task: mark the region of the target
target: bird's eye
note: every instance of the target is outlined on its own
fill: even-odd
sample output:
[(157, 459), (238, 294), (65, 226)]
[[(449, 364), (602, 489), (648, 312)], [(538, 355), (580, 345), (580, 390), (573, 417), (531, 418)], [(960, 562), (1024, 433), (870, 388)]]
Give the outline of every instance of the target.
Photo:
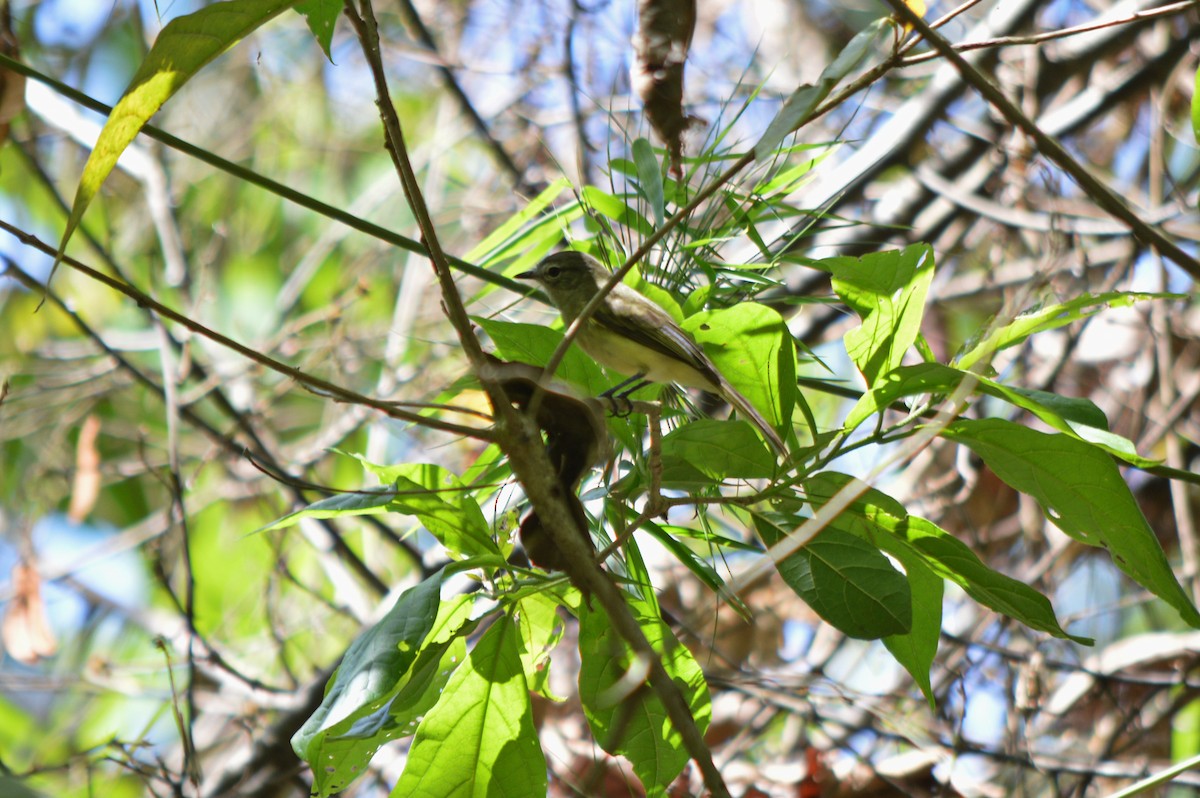
[(550, 266), (546, 271), (546, 276), (553, 279), (558, 277), (561, 273), (562, 269), (556, 266)]

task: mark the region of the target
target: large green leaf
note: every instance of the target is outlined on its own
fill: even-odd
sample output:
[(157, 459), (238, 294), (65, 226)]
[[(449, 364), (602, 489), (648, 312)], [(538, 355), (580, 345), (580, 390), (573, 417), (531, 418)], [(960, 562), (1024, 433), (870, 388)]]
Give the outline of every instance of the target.
[(392, 466), (379, 466), (363, 460), (364, 464), (383, 482), (393, 484), (395, 492), (388, 506), (389, 511), (415, 515), (430, 533), (434, 535), (454, 558), (499, 554), (499, 550), (480, 507), (473, 494), (452, 472), (439, 466), (428, 464), (403, 464)]
[[(498, 353), (502, 358), (544, 367), (563, 338), (563, 331), (543, 326), (500, 321), (479, 318), (475, 320), (494, 342)], [(580, 387), (590, 395), (598, 395), (611, 386), (598, 365), (576, 346), (571, 346), (557, 370), (555, 378)]]
[(728, 479), (759, 479), (772, 477), (776, 470), (775, 458), (748, 422), (701, 419), (680, 425), (662, 439), (663, 484), (670, 484), (675, 473), (688, 477), (697, 471), (710, 482)]
[(1158, 541), (1112, 459), (1105, 451), (1068, 435), (1043, 433), (1001, 419), (961, 420), (945, 428), (943, 436), (966, 445), (979, 455), (995, 474), (1012, 487), (1035, 498), (1055, 525), (1082, 543), (1107, 548), (1118, 567), (1130, 577), (1178, 610), (1187, 624), (1200, 628), (1200, 615), (1176, 579)]
[(445, 687), (440, 701), (427, 713), (417, 729), (404, 772), (391, 794), (408, 798), (520, 798), (545, 794), (547, 786), (546, 764), (533, 723), (530, 695), (520, 654), (521, 636), (517, 622), (504, 616), (491, 625)]
[(899, 559), (905, 570), (911, 595), (912, 613), (911, 630), (906, 633), (890, 635), (883, 638), (883, 643), (896, 659), (909, 673), (925, 695), (931, 709), (935, 709), (935, 698), (930, 678), (930, 672), (937, 650), (942, 628), (942, 606), (944, 590), (944, 580), (939, 576), (919, 557), (910, 552), (897, 550), (892, 553)]
[[(665, 795), (665, 789), (681, 772), (689, 757), (657, 696), (646, 682), (630, 687), (621, 683), (634, 664), (634, 655), (613, 628), (606, 615), (581, 608), (579, 638), (580, 659), (579, 696), (595, 738), (607, 752), (626, 756), (649, 795)], [(711, 707), (708, 690), (701, 669), (686, 647), (679, 642), (650, 606), (639, 599), (629, 596), (628, 601), (650, 644), (659, 655), (667, 672), (682, 691), (698, 727), (703, 733), (711, 718)]]
[(300, 0), (295, 6), (296, 11), (305, 17), (308, 27), (327, 58), (332, 62), (331, 51), (331, 43), (337, 20), (345, 10), (344, 0)]
[[(1020, 621), (1029, 627), (1086, 644), (1092, 643), (1089, 639), (1070, 635), (1060, 626), (1048, 598), (1025, 583), (1002, 574), (986, 566), (966, 544), (925, 519), (909, 515), (900, 503), (880, 491), (869, 489), (833, 522), (837, 527), (871, 542), (905, 564), (914, 553), (939, 577), (955, 583), (980, 604)], [(805, 482), (806, 493), (815, 506), (821, 506), (841, 489), (858, 482), (854, 478), (833, 472), (825, 472)]]
[(87, 208), (118, 161), (121, 154), (160, 107), (193, 76), (214, 59), (250, 33), (294, 5), (299, 0), (228, 0), (209, 5), (195, 12), (170, 21), (162, 30), (109, 117), (86, 163), (59, 248), (60, 257)]
[(560, 701), (565, 700), (551, 691), (549, 684), (550, 654), (564, 634), (564, 624), (558, 613), (559, 603), (546, 591), (539, 591), (523, 597), (517, 602), (515, 618), (520, 628), (521, 640), (520, 653), (526, 680), (532, 690), (551, 700)]
[(687, 318), (682, 325), (696, 340), (731, 384), (776, 428), (790, 427), (796, 391), (795, 352), (790, 333), (778, 311), (753, 302), (744, 302), (731, 307), (701, 312)]
[[(778, 563), (778, 570), (786, 583), (824, 620), (851, 637), (862, 639), (878, 639), (886, 636), (906, 634), (912, 630), (912, 600), (907, 578), (895, 569), (876, 546), (830, 524), (794, 553)], [(798, 526), (805, 519), (774, 512), (755, 516), (757, 531), (767, 545), (772, 546), (784, 539), (788, 528)]]
[[(401, 594), (387, 614), (352, 643), (326, 689), (322, 704), (294, 736), (291, 743), (297, 754), (311, 765), (319, 794), (326, 795), (345, 788), (362, 770), (381, 743), (402, 733), (397, 727), (394, 734), (382, 732), (391, 711), (390, 704), (413, 679), (427, 687), (427, 668), (413, 668), (431, 633), (435, 641), (449, 644), (468, 617), (471, 603), (466, 600), (440, 605), (440, 592), (444, 571), (440, 571)], [(436, 659), (440, 661), (444, 652), (437, 652)]]
[(1088, 399), (1062, 396), (1043, 391), (1010, 386), (948, 366), (936, 363), (924, 363), (908, 366), (902, 366), (883, 376), (860, 400), (847, 416), (844, 427), (851, 430), (871, 415), (880, 411), (904, 396), (927, 394), (948, 394), (957, 389), (964, 378), (974, 380), (976, 392), (997, 398), (1029, 412), (1051, 427), (1099, 447), (1124, 461), (1141, 468), (1156, 466), (1160, 462), (1138, 455), (1132, 442), (1108, 430), (1108, 420), (1102, 411)]

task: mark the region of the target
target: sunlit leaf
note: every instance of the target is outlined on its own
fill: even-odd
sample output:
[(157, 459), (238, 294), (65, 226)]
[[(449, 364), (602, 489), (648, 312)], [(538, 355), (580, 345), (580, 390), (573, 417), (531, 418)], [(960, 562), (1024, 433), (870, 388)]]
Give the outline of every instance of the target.
[(529, 690), (520, 656), (520, 633), (516, 622), (504, 616), (492, 624), (452, 676), (439, 701), (421, 721), (408, 754), (406, 767), (392, 794), (433, 798), (472, 798), (485, 795), (500, 798), (518, 798), (545, 794), (547, 785), (546, 764), (534, 726)]
[(121, 154), (160, 107), (193, 76), (214, 59), (243, 38), (295, 4), (298, 0), (228, 0), (209, 5), (193, 13), (173, 19), (162, 30), (133, 77), (126, 91), (111, 113), (85, 165), (69, 218), (59, 246), (60, 257), (87, 208), (116, 164)]
[(790, 426), (795, 397), (795, 356), (790, 333), (777, 311), (752, 302), (744, 302), (732, 307), (701, 312), (686, 319), (683, 326), (703, 347), (720, 371), (739, 392), (776, 428)]
[[(293, 737), (292, 745), (297, 754), (312, 766), (320, 795), (327, 795), (345, 788), (359, 774), (381, 744), (392, 737), (383, 731), (390, 712), (390, 703), (413, 678), (412, 667), (421, 653), (427, 637), (437, 629), (446, 643), (452, 640), (469, 615), (470, 601), (459, 601), (439, 607), (443, 571), (439, 571), (416, 586), (402, 593), (388, 613), (352, 643), (330, 681), (321, 705)], [(428, 674), (424, 668), (417, 673), (419, 683), (428, 686)], [(440, 662), (444, 651), (438, 651), (436, 661)]]
[(294, 9), (305, 17), (307, 25), (326, 56), (332, 64), (331, 49), (331, 44), (336, 22), (343, 12), (345, 7), (343, 0), (299, 0)]
[(1023, 342), (1036, 333), (1058, 328), (1086, 318), (1106, 308), (1129, 307), (1138, 302), (1161, 299), (1185, 299), (1181, 294), (1136, 292), (1108, 292), (1101, 294), (1083, 294), (1065, 302), (1048, 305), (1022, 314), (1007, 323), (989, 331), (985, 337), (968, 342), (954, 361), (955, 365), (964, 370), (969, 370), (982, 359), (991, 357), (994, 353)]
[(944, 580), (933, 572), (923, 560), (906, 551), (892, 550), (893, 555), (898, 557), (905, 570), (911, 594), (912, 610), (911, 630), (906, 633), (884, 636), (883, 643), (901, 665), (907, 670), (926, 697), (932, 711), (936, 708), (934, 691), (930, 678), (930, 673), (937, 651), (942, 629), (942, 609), (944, 590)]
[(871, 387), (878, 379), (901, 365), (905, 355), (917, 340), (934, 269), (933, 251), (927, 244), (915, 244), (904, 249), (872, 253), (858, 258), (846, 257), (830, 258), (818, 264), (831, 273), (834, 290), (862, 320), (862, 324), (845, 335), (845, 348)]
[(683, 424), (665, 436), (662, 441), (663, 479), (668, 483), (677, 467), (686, 469), (682, 474), (694, 468), (711, 480), (768, 478), (774, 475), (777, 461), (748, 422), (700, 419)]
[(834, 61), (826, 67), (815, 85), (801, 85), (789, 96), (754, 148), (755, 159), (760, 160), (773, 156), (788, 135), (809, 121), (813, 112), (821, 101), (828, 97), (837, 84), (859, 65), (872, 51), (877, 49), (887, 33), (894, 28), (895, 22), (886, 18), (873, 21), (846, 45)]

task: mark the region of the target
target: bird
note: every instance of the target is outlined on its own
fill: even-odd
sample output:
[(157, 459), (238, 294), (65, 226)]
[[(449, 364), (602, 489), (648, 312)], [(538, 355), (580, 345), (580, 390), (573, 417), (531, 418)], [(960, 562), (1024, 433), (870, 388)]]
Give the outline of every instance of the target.
[[(605, 368), (630, 377), (610, 390), (609, 394), (631, 384), (624, 396), (647, 382), (671, 383), (703, 390), (720, 395), (744, 418), (752, 423), (778, 454), (786, 454), (786, 448), (779, 434), (747, 399), (731, 385), (696, 341), (678, 325), (666, 310), (628, 285), (617, 283), (577, 335), (576, 340), (584, 352)], [(571, 325), (611, 276), (611, 272), (594, 257), (574, 250), (564, 250), (545, 257), (534, 269), (515, 275), (520, 279), (533, 280), (544, 289), (567, 325)]]

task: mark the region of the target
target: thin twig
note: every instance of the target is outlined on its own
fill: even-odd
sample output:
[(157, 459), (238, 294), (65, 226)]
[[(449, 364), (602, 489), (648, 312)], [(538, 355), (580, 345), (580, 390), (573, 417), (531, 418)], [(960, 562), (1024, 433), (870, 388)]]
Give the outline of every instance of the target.
[[(1024, 36), (1007, 36), (978, 41), (952, 44), (952, 48), (957, 52), (962, 52), (1001, 47), (1034, 45), (1139, 21), (1150, 20), (1177, 14), (1196, 8), (1196, 0), (1182, 0), (1182, 1), (1158, 8), (1135, 12), (1122, 17), (1065, 28), (1058, 30)], [(906, 67), (943, 57), (940, 52), (932, 51), (903, 58), (897, 66)]]
[[(491, 441), (491, 432), (485, 428), (468, 427), (405, 411), (396, 407), (394, 402), (380, 400), (360, 394), (291, 366), (252, 349), (222, 334), (159, 302), (140, 290), (100, 272), (73, 258), (63, 257), (62, 262), (83, 274), (132, 299), (139, 304), (176, 323), (271, 370), (289, 377), (318, 393), (345, 402), (369, 406), (392, 417), (451, 433)], [(11, 234), (25, 244), (52, 256), (57, 251), (36, 237), (1, 219), (0, 228)]]
[(1156, 248), (1194, 278), (1200, 279), (1200, 263), (1160, 231), (1146, 223), (1132, 211), (1118, 194), (1094, 176), (1055, 139), (1046, 134), (1031, 120), (990, 80), (958, 53), (952, 44), (915, 13), (901, 0), (886, 0), (900, 19), (918, 30), (927, 41), (953, 64), (965, 81), (971, 85), (1012, 124), (1034, 140), (1039, 151), (1071, 176), (1080, 187), (1103, 209), (1127, 224), (1135, 237), (1145, 244)]

